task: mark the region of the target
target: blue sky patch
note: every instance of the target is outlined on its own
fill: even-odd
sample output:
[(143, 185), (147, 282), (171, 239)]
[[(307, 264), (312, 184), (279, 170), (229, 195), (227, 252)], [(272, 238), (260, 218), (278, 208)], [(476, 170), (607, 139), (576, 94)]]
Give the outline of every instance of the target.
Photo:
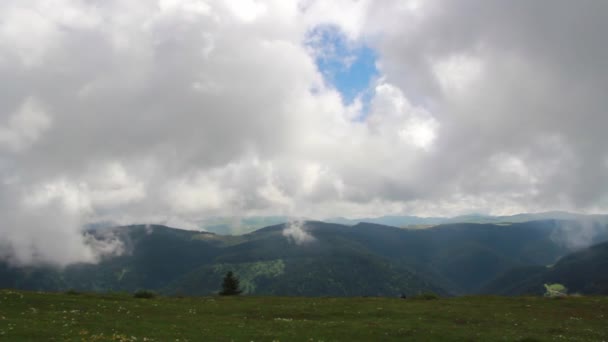
[(312, 30), (309, 35), (308, 45), (313, 48), (316, 63), (319, 70), (323, 75), (326, 82), (336, 88), (341, 94), (345, 104), (351, 104), (360, 95), (364, 105), (364, 113), (366, 110), (372, 95), (370, 87), (371, 83), (378, 73), (376, 66), (376, 56), (375, 51), (363, 44), (351, 41), (337, 28), (333, 26), (323, 26)]

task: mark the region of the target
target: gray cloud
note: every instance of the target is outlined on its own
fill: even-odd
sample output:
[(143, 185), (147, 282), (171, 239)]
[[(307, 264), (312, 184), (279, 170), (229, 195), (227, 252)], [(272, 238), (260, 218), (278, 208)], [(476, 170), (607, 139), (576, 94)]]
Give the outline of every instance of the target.
[[(607, 124), (608, 49), (601, 34), (607, 31), (605, 3), (594, 1), (573, 2), (435, 1), (246, 1), (235, 2), (188, 0), (136, 1), (40, 1), (3, 1), (0, 7), (0, 212), (5, 218), (0, 241), (15, 262), (30, 263), (43, 259), (54, 264), (97, 260), (102, 253), (119, 252), (121, 248), (95, 243), (81, 234), (82, 223), (106, 219), (122, 223), (169, 222), (190, 228), (201, 218), (213, 215), (366, 216), (389, 214), (451, 215), (474, 211), (500, 214), (551, 209), (603, 212), (608, 206), (608, 141), (603, 131)], [(309, 31), (320, 25), (335, 25), (351, 39), (377, 50), (380, 78), (376, 81), (368, 115), (363, 120), (360, 103), (344, 107), (338, 92), (325, 82), (314, 64), (315, 51), (305, 44)]]
[[(411, 24), (404, 20), (401, 28), (395, 29), (379, 43), (383, 56), (383, 67), (390, 81), (396, 84), (414, 99), (429, 104), (441, 124), (434, 157), (425, 165), (428, 170), (437, 170), (428, 178), (443, 188), (454, 186), (463, 192), (478, 196), (495, 191), (497, 197), (509, 196), (509, 191), (527, 206), (570, 206), (580, 209), (606, 205), (606, 194), (601, 184), (606, 184), (606, 136), (600, 132), (608, 122), (606, 97), (600, 95), (607, 86), (606, 57), (608, 51), (600, 35), (606, 28), (604, 17), (607, 5), (600, 2), (583, 2), (576, 5), (566, 1), (523, 3), (514, 4), (497, 1), (466, 1), (457, 3), (447, 2), (433, 2), (424, 5), (422, 18)], [(463, 80), (458, 71), (470, 70), (472, 64), (481, 70), (465, 89), (455, 89), (437, 77), (438, 70), (451, 75), (452, 81)], [(447, 68), (437, 68), (446, 61), (455, 64)]]

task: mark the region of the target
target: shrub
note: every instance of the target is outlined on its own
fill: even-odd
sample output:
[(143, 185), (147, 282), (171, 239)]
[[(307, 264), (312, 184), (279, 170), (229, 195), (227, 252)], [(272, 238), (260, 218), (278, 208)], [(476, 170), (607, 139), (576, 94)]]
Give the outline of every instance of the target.
[(68, 295), (79, 295), (82, 293), (78, 291), (73, 289), (70, 289), (65, 292)]
[(544, 295), (544, 296), (552, 298), (562, 298), (567, 296), (567, 288), (561, 284), (555, 283), (553, 284), (544, 284), (546, 291)]
[(139, 290), (135, 292), (133, 296), (136, 298), (140, 298), (149, 299), (154, 298), (158, 295), (154, 292), (149, 290)]
[(426, 292), (428, 293), (421, 293), (411, 297), (412, 299), (425, 300), (433, 300), (440, 299), (440, 298), (437, 294), (430, 292)]

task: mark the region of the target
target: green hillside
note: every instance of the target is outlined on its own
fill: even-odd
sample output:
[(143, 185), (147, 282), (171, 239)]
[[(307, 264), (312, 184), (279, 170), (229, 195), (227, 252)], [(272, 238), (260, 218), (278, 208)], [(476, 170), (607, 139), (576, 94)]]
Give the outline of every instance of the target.
[(608, 243), (602, 243), (568, 255), (562, 258), (554, 265), (550, 267), (534, 267), (510, 270), (486, 285), (482, 292), (509, 295), (532, 294), (542, 294), (543, 290), (543, 284), (559, 283), (567, 287), (570, 293), (576, 293), (608, 295)]

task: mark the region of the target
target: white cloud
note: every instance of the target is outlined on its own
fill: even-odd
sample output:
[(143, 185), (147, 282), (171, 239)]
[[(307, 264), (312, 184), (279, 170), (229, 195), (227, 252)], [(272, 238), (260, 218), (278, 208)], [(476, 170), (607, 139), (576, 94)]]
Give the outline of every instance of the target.
[(204, 175), (199, 175), (190, 180), (181, 179), (174, 183), (169, 183), (167, 189), (169, 195), (167, 199), (169, 206), (177, 213), (202, 213), (220, 209), (224, 206), (228, 205), (228, 198), (231, 194), (229, 189), (222, 189), (218, 183), (209, 178)]
[(414, 119), (403, 128), (399, 131), (399, 135), (405, 140), (410, 142), (417, 147), (424, 149), (429, 149), (436, 137), (435, 130), (436, 125), (436, 121), (432, 120), (433, 119), (423, 121)]
[(8, 116), (7, 121), (4, 126), (0, 126), (0, 148), (3, 147), (8, 150), (14, 152), (19, 152), (27, 148), (38, 141), (42, 134), (50, 127), (52, 120), (40, 104), (35, 98), (29, 97), (23, 103), (16, 111)]
[(434, 74), (444, 91), (448, 93), (456, 93), (457, 96), (470, 89), (481, 76), (482, 70), (482, 61), (472, 56), (460, 55), (453, 55), (433, 63), (432, 69)]
[(204, 1), (198, 0), (159, 0), (158, 4), (162, 12), (181, 11), (188, 13), (203, 15), (209, 15), (212, 11), (210, 5)]
[(96, 165), (96, 169), (91, 171), (93, 174), (88, 176), (88, 183), (82, 184), (91, 198), (92, 205), (101, 208), (119, 208), (124, 205), (141, 200), (145, 198), (145, 184), (129, 175), (123, 165), (117, 162), (113, 162), (106, 165)]
[(359, 38), (363, 33), (365, 26), (369, 9), (373, 6), (373, 2), (368, 0), (361, 0), (357, 1), (345, 0), (326, 1), (318, 0), (309, 0), (300, 2), (304, 15), (304, 19), (310, 28), (320, 24), (330, 24), (335, 25), (341, 29), (350, 39), (355, 40)]
[(42, 63), (46, 52), (57, 42), (58, 34), (55, 24), (51, 19), (45, 16), (40, 12), (32, 8), (17, 6), (9, 6), (5, 5), (3, 19), (0, 23), (0, 33), (1, 41), (0, 46), (2, 46), (4, 51), (9, 52), (9, 56), (15, 54), (24, 65), (29, 67), (33, 67)]
[[(123, 252), (123, 247), (121, 242), (109, 236), (104, 239), (96, 239), (89, 235), (81, 235), (83, 219), (90, 210), (87, 199), (82, 197), (79, 190), (64, 182), (58, 182), (39, 186), (19, 189), (13, 185), (2, 185), (0, 199), (3, 204), (0, 210), (4, 222), (0, 230), (3, 237), (0, 241), (0, 246), (3, 246), (1, 253), (9, 262), (17, 265), (44, 264), (63, 266), (76, 262), (95, 262), (107, 255), (115, 255)], [(21, 196), (21, 201), (14, 201)]]
[(262, 1), (256, 0), (229, 0), (225, 2), (225, 3), (233, 14), (239, 19), (245, 22), (251, 22), (268, 11), (266, 4)]
[(427, 150), (431, 148), (436, 136), (439, 124), (435, 118), (424, 107), (416, 107), (411, 104), (400, 89), (393, 85), (381, 80), (375, 89), (376, 94), (372, 104), (372, 111), (368, 117), (368, 121), (373, 129), (380, 131), (385, 138), (395, 133), (400, 139), (400, 140), (423, 150)]

